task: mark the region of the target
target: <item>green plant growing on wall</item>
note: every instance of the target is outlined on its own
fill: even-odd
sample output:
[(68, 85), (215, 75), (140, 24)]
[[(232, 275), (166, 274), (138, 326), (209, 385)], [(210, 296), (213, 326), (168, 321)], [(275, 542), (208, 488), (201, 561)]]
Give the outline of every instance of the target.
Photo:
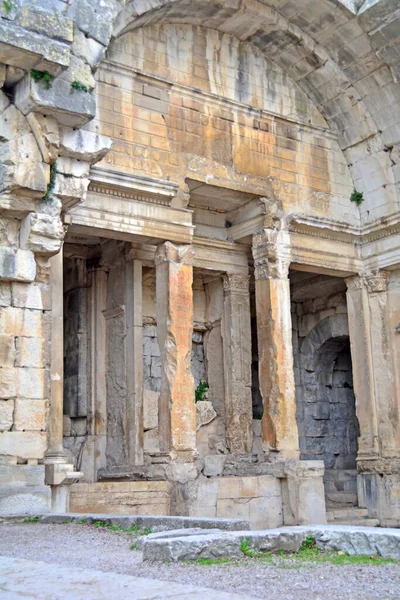
[(209, 388), (209, 387), (208, 383), (204, 381), (200, 381), (198, 385), (195, 390), (195, 402), (202, 401), (205, 399), (205, 396)]
[(52, 87), (52, 83), (51, 83), (54, 78), (48, 71), (43, 71), (32, 69), (30, 73), (31, 76), (35, 81), (40, 82), (38, 81), (43, 81), (46, 89), (50, 89)]
[(50, 165), (50, 178), (45, 195), (41, 198), (43, 202), (48, 202), (51, 198), (51, 194), (54, 189), (55, 185), (56, 175), (56, 162), (55, 162)]
[(14, 7), (12, 0), (3, 0), (3, 4), (6, 14), (9, 14)]
[(71, 91), (76, 91), (74, 90), (82, 91), (86, 93), (90, 92), (89, 91), (88, 87), (80, 82), (76, 80), (71, 83)]
[(355, 203), (358, 207), (364, 200), (363, 193), (361, 192), (359, 192), (355, 189), (354, 189), (350, 197), (350, 201)]

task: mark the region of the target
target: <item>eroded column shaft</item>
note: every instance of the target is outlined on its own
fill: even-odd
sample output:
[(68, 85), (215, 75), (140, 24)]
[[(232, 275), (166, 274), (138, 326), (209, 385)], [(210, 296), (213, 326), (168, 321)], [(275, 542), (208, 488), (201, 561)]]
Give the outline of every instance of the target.
[(298, 433), (296, 419), (296, 408), (292, 340), (292, 329), (290, 303), (290, 287), (288, 275), (289, 265), (289, 258), (285, 253), (285, 249), (280, 239), (284, 232), (264, 231), (254, 236), (253, 251), (255, 262), (257, 329), (259, 364), (259, 383), (264, 409), (262, 420), (262, 431), (263, 441), (268, 447), (279, 451), (290, 457), (298, 457), (299, 453)]
[(159, 402), (159, 425), (160, 449), (164, 452), (171, 452), (183, 460), (192, 460), (196, 448), (196, 417), (194, 397), (194, 381), (191, 370), (191, 352), (193, 325), (193, 269), (192, 265), (193, 253), (191, 246), (175, 246), (167, 241), (158, 247), (156, 254), (157, 332), (162, 364), (161, 387)]
[(231, 453), (250, 453), (252, 446), (252, 408), (251, 385), (251, 326), (249, 288), (249, 279), (247, 275), (234, 275), (228, 274), (224, 279), (224, 306), (222, 326), (224, 366), (225, 408), (227, 445)]

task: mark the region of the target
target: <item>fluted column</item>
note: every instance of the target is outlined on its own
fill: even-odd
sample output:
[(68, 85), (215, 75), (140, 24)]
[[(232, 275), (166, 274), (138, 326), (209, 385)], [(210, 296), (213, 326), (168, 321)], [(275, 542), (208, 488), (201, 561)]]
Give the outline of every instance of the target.
[(224, 279), (224, 305), (222, 325), (224, 368), (226, 435), (228, 449), (233, 453), (250, 453), (252, 446), (252, 408), (251, 385), (251, 324), (249, 290), (249, 277), (245, 275), (237, 275), (227, 274)]
[(171, 453), (172, 457), (182, 461), (189, 461), (193, 459), (196, 448), (196, 415), (194, 397), (194, 382), (191, 370), (191, 352), (193, 325), (193, 293), (192, 289), (193, 275), (193, 250), (191, 246), (176, 246), (168, 241), (157, 247), (155, 259), (156, 267), (157, 315), (157, 332), (162, 364), (162, 374), (159, 404), (159, 430), (161, 451)]
[(267, 447), (281, 452), (284, 456), (297, 458), (299, 454), (299, 444), (296, 417), (295, 384), (294, 380), (290, 294), (290, 288), (288, 274), (290, 261), (288, 233), (284, 231), (264, 230), (253, 236), (253, 252), (255, 267), (256, 306), (259, 364), (259, 383), (264, 409), (262, 420), (262, 438)]

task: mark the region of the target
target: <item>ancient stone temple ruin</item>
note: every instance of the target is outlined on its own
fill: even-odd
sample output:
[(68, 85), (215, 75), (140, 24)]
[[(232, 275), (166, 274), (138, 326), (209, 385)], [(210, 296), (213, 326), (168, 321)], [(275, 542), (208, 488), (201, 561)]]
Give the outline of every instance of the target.
[(81, 512), (246, 518), (254, 528), (330, 522), (338, 512), (380, 525), (400, 525), (400, 19), (398, 0), (9, 0), (0, 2), (0, 234), (0, 513)]

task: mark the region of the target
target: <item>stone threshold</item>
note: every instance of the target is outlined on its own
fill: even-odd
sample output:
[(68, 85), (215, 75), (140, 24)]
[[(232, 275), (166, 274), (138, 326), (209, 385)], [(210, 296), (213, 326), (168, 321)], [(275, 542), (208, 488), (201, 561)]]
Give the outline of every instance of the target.
[(246, 539), (249, 546), (258, 552), (266, 552), (282, 550), (296, 552), (300, 549), (302, 542), (310, 535), (315, 537), (317, 546), (324, 550), (342, 551), (352, 555), (377, 555), (387, 558), (400, 559), (400, 530), (373, 527), (322, 525), (320, 526), (293, 526), (261, 531), (223, 531), (210, 533), (188, 532), (177, 537), (157, 534), (151, 534), (142, 540), (143, 560), (153, 561), (160, 560), (169, 562), (195, 560), (199, 558), (239, 557), (243, 555), (240, 544)]
[[(106, 525), (118, 525), (124, 528), (128, 528), (133, 525), (151, 529), (156, 532), (189, 529), (219, 530), (226, 531), (247, 531), (251, 528), (249, 521), (237, 519), (197, 517), (172, 516), (123, 515), (84, 513), (75, 513), (53, 514), (38, 515), (39, 523), (43, 523), (47, 524), (52, 523), (56, 524), (67, 523), (82, 523), (84, 520), (88, 525), (98, 521), (103, 521)], [(34, 515), (20, 514), (18, 515), (0, 516), (0, 522), (23, 522), (27, 517), (31, 517)]]

